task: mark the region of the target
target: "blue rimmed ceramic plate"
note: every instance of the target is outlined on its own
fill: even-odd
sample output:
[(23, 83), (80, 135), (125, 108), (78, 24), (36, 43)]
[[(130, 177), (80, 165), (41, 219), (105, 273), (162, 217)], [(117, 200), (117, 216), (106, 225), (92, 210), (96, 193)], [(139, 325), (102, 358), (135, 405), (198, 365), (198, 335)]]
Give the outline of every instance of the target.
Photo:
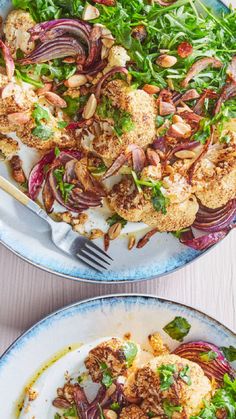
[[(127, 236), (112, 243), (110, 252), (115, 261), (111, 271), (101, 274), (89, 269), (83, 265), (76, 259), (70, 258), (62, 253), (51, 243), (49, 231), (47, 225), (0, 190), (0, 241), (7, 247), (24, 259), (36, 266), (64, 277), (81, 280), (105, 282), (136, 281), (162, 276), (184, 266), (198, 257), (200, 253), (182, 245), (169, 234), (160, 234), (153, 238), (149, 245), (140, 250), (135, 250), (131, 252), (127, 252)], [(227, 8), (222, 2), (217, 0), (206, 1), (208, 6), (211, 6), (216, 12)], [(11, 6), (11, 2), (6, 0), (0, 0), (0, 13), (3, 17)], [(7, 169), (2, 163), (0, 166), (0, 174), (10, 179)], [(98, 228), (100, 220), (94, 218), (94, 223)]]
[(54, 417), (51, 402), (55, 395), (55, 389), (63, 384), (65, 371), (69, 371), (70, 375), (74, 373), (83, 372), (85, 358), (90, 348), (106, 337), (123, 337), (126, 333), (131, 333), (131, 338), (142, 346), (147, 345), (147, 338), (150, 333), (160, 332), (168, 346), (173, 350), (179, 343), (174, 341), (163, 331), (163, 327), (177, 316), (181, 316), (187, 319), (191, 326), (190, 332), (184, 341), (199, 340), (206, 340), (219, 346), (236, 345), (236, 338), (235, 334), (212, 318), (192, 308), (173, 302), (151, 296), (133, 295), (117, 295), (113, 296), (101, 297), (72, 305), (56, 312), (39, 322), (17, 340), (0, 359), (0, 394), (1, 418), (8, 419), (13, 419), (17, 417), (17, 405), (21, 403), (24, 388), (34, 382), (32, 387), (38, 394), (38, 398), (31, 404), (31, 408), (19, 418), (30, 419), (34, 418), (41, 419)]

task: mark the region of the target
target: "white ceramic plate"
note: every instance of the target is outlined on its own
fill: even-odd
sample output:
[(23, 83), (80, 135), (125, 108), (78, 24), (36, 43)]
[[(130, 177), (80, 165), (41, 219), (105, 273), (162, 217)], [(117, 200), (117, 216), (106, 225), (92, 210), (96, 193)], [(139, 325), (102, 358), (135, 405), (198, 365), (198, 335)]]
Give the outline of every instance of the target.
[[(128, 239), (125, 233), (133, 230), (137, 230), (137, 226), (130, 223), (124, 232), (124, 237), (112, 243), (109, 251), (115, 261), (112, 266), (112, 270), (102, 274), (97, 273), (79, 262), (77, 259), (71, 258), (61, 252), (51, 243), (49, 227), (43, 221), (29, 211), (24, 208), (5, 193), (0, 190), (0, 241), (7, 247), (19, 256), (38, 267), (65, 277), (82, 280), (104, 282), (137, 281), (162, 276), (184, 266), (198, 257), (202, 253), (188, 248), (182, 245), (170, 234), (159, 234), (152, 238), (151, 242), (147, 246), (142, 249), (136, 249), (131, 252), (127, 251), (127, 245)], [(226, 8), (222, 2), (218, 0), (209, 0), (205, 3), (217, 12)], [(7, 0), (0, 0), (0, 15), (5, 16), (11, 5), (11, 1)], [(0, 163), (0, 174), (12, 181), (5, 165)], [(92, 218), (94, 225), (98, 228), (102, 226), (102, 217), (97, 216)], [(28, 149), (26, 154), (31, 156), (31, 161), (34, 161), (34, 153)], [(29, 164), (25, 168), (27, 174), (29, 170)], [(99, 245), (103, 246), (102, 241)]]
[[(67, 369), (75, 375), (83, 371), (83, 362), (91, 344), (100, 339), (113, 336), (123, 337), (125, 333), (131, 333), (131, 339), (142, 345), (147, 343), (147, 336), (151, 333), (159, 331), (170, 348), (174, 349), (179, 344), (171, 338), (161, 329), (176, 316), (185, 317), (191, 325), (191, 329), (184, 341), (199, 340), (205, 340), (220, 346), (236, 345), (236, 337), (234, 333), (213, 319), (198, 311), (180, 304), (151, 296), (129, 295), (101, 297), (72, 305), (56, 312), (35, 325), (14, 343), (0, 360), (0, 418), (5, 419), (15, 419), (17, 403), (24, 389), (43, 367), (50, 365), (34, 385), (35, 389), (39, 391), (39, 399), (33, 403), (28, 415), (21, 416), (26, 419), (53, 419), (53, 409), (50, 403), (55, 396), (55, 389), (64, 383), (64, 374)], [(53, 364), (51, 362), (56, 356), (57, 362)], [(68, 352), (68, 346), (73, 349)], [(81, 344), (86, 345), (77, 349)], [(64, 351), (67, 355), (62, 356)]]

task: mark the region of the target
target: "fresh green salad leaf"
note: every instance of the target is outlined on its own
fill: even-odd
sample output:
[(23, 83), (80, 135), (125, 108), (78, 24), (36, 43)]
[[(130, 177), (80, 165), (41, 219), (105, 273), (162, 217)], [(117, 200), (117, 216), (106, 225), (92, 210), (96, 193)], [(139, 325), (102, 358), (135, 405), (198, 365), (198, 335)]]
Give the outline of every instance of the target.
[(138, 352), (138, 348), (136, 344), (132, 342), (126, 342), (123, 347), (123, 349), (126, 361), (128, 367), (131, 367), (136, 357)]
[(43, 124), (39, 124), (32, 130), (32, 134), (41, 139), (45, 141), (49, 139), (53, 135), (53, 131), (47, 125)]
[(179, 373), (180, 378), (188, 385), (190, 386), (192, 383), (190, 373), (190, 368), (187, 364)]
[(233, 362), (236, 361), (236, 348), (232, 346), (228, 346), (230, 347), (223, 347), (221, 348), (226, 358), (229, 362)]
[(160, 387), (161, 391), (165, 391), (169, 389), (174, 382), (174, 375), (177, 371), (177, 369), (175, 365), (161, 365), (157, 370), (158, 373), (160, 378)]
[(163, 405), (163, 407), (165, 414), (168, 418), (172, 418), (174, 412), (182, 412), (183, 408), (182, 406), (178, 406), (174, 405), (167, 400), (164, 400)]
[(163, 329), (172, 339), (182, 342), (183, 340), (183, 338), (187, 336), (191, 328), (191, 326), (188, 321), (184, 318), (179, 316), (176, 316), (174, 320), (167, 324)]
[(65, 169), (66, 168), (62, 167), (54, 170), (54, 175), (57, 181), (57, 184), (60, 191), (62, 195), (64, 202), (66, 203), (72, 190), (74, 189), (75, 185), (64, 182), (63, 177), (64, 179)]
[(69, 408), (65, 411), (64, 411), (63, 415), (65, 418), (70, 417), (76, 417), (76, 418), (78, 417), (77, 413), (76, 408), (77, 407), (73, 406)]
[(121, 407), (119, 403), (117, 402), (113, 402), (110, 406), (111, 410), (115, 411), (116, 412), (117, 410), (118, 412)]
[(107, 223), (110, 227), (117, 223), (120, 223), (122, 225), (123, 229), (127, 223), (128, 222), (116, 213), (114, 214), (106, 220)]
[(217, 353), (211, 350), (212, 351), (206, 352), (204, 352), (199, 355), (200, 359), (204, 362), (211, 362), (213, 360), (217, 359), (218, 355)]
[(112, 385), (113, 381), (113, 378), (111, 373), (106, 363), (105, 362), (101, 362), (100, 364), (100, 368), (102, 372), (103, 376), (102, 380), (102, 384), (104, 384), (106, 388), (108, 388)]
[(48, 110), (44, 108), (38, 104), (36, 104), (32, 113), (33, 118), (34, 118), (36, 123), (38, 124), (43, 120), (47, 121), (51, 118), (50, 117)]
[(167, 208), (169, 203), (169, 199), (165, 196), (164, 195), (161, 189), (162, 187), (162, 183), (163, 182), (159, 181), (156, 182), (151, 179), (147, 180), (138, 179), (137, 174), (133, 171), (132, 170), (132, 175), (135, 183), (139, 192), (142, 192), (142, 187), (144, 187), (151, 188), (152, 192), (152, 198), (151, 198), (153, 206), (156, 211), (161, 211), (164, 216), (167, 212)]
[(103, 96), (101, 101), (98, 106), (96, 111), (99, 116), (104, 119), (109, 119), (113, 120), (114, 124), (114, 130), (116, 134), (119, 138), (124, 133), (129, 132), (134, 128), (134, 124), (132, 120), (131, 115), (127, 112), (119, 108), (114, 107), (110, 99), (104, 96)]

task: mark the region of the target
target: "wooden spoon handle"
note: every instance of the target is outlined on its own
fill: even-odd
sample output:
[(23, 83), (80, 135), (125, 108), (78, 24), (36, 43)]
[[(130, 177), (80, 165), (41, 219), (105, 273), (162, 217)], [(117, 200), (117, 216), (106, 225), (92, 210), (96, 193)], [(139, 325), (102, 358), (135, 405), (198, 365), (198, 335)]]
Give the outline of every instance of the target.
[(0, 188), (6, 192), (22, 204), (26, 206), (28, 206), (30, 202), (31, 201), (29, 197), (28, 197), (21, 191), (15, 186), (7, 180), (4, 177), (0, 176)]

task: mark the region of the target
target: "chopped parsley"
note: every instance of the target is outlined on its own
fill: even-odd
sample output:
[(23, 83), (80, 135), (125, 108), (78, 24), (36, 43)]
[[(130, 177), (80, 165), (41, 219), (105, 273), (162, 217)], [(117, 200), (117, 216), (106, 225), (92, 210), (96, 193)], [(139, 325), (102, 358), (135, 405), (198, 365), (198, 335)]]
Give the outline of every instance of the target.
[(64, 182), (63, 177), (64, 179), (65, 169), (66, 168), (62, 167), (54, 170), (54, 175), (57, 181), (57, 186), (59, 189), (61, 193), (63, 199), (65, 203), (68, 201), (69, 196), (75, 185)]
[(191, 328), (191, 326), (188, 321), (184, 318), (179, 316), (176, 316), (174, 320), (167, 324), (163, 329), (172, 339), (182, 342), (183, 340), (183, 338), (187, 336)]
[(59, 121), (58, 123), (58, 127), (59, 129), (63, 129), (67, 127), (68, 123), (65, 121)]
[(119, 108), (113, 106), (111, 101), (108, 97), (103, 96), (100, 103), (98, 104), (97, 111), (96, 111), (99, 116), (104, 119), (112, 119), (114, 123), (114, 128), (113, 126), (114, 131), (118, 137), (120, 137), (125, 133), (129, 132), (134, 129), (134, 124), (132, 120), (131, 115), (127, 112)]
[(179, 373), (179, 376), (189, 387), (192, 383), (190, 375), (190, 368), (187, 364)]
[(60, 149), (56, 146), (54, 152), (56, 157), (59, 157), (60, 153)]
[(51, 128), (47, 126), (44, 122), (46, 122), (50, 120), (50, 116), (49, 111), (37, 104), (36, 104), (32, 113), (32, 115), (35, 121), (36, 125), (36, 127), (32, 130), (32, 134), (43, 140), (48, 140), (53, 134), (53, 132)]
[(74, 417), (78, 418), (77, 411), (75, 406), (73, 406), (69, 408), (65, 411), (64, 410), (63, 417), (67, 418), (68, 417)]
[(116, 213), (115, 213), (106, 220), (107, 223), (110, 227), (117, 223), (120, 223), (122, 226), (123, 229), (126, 226), (127, 222), (127, 221), (120, 216)]
[(236, 415), (236, 380), (232, 381), (227, 374), (224, 377), (224, 382), (223, 386), (216, 391), (213, 397), (209, 403), (205, 402), (205, 406), (199, 414), (198, 416), (191, 417), (191, 419), (211, 419), (216, 418), (217, 411), (222, 409), (226, 411), (227, 415), (227, 419), (235, 419)]
[(35, 120), (35, 121), (37, 124), (41, 123), (42, 120), (47, 121), (51, 120), (50, 119), (50, 116), (48, 110), (44, 108), (38, 104), (35, 104), (34, 111), (33, 109), (32, 115)]
[(104, 174), (107, 170), (107, 167), (104, 162), (102, 162), (96, 167), (90, 167), (89, 170), (93, 175), (100, 175)]
[(166, 416), (171, 419), (173, 415), (174, 412), (182, 412), (183, 408), (182, 406), (176, 406), (172, 404), (167, 400), (164, 400), (163, 404), (163, 408)]
[(103, 377), (102, 378), (102, 384), (107, 388), (108, 388), (112, 385), (113, 381), (113, 378), (111, 372), (108, 367), (106, 363), (105, 362), (101, 362), (100, 365), (100, 369), (102, 373)]
[(147, 413), (148, 418), (154, 418), (156, 415), (154, 412), (150, 411)]
[(160, 378), (160, 387), (161, 391), (165, 391), (169, 389), (174, 382), (174, 375), (177, 371), (177, 369), (175, 365), (161, 365), (157, 370), (158, 373)]
[(111, 410), (115, 411), (115, 412), (120, 410), (121, 407), (119, 403), (117, 402), (113, 402), (110, 406)]
[(236, 361), (236, 347), (230, 346), (228, 347), (222, 347), (221, 349), (223, 352), (226, 358), (229, 362), (233, 362)]
[(201, 361), (206, 362), (210, 362), (218, 358), (218, 354), (214, 351), (210, 350), (212, 351), (206, 352), (202, 352), (199, 356), (201, 360)]
[(126, 361), (128, 367), (131, 367), (136, 357), (138, 352), (138, 348), (136, 344), (132, 342), (126, 342), (123, 347), (123, 349)]
[(43, 124), (39, 124), (32, 130), (32, 134), (41, 139), (46, 141), (47, 140), (53, 135), (53, 131), (47, 125)]
[(183, 233), (184, 233), (190, 230), (188, 229), (190, 228), (185, 228), (183, 229), (171, 232), (172, 235), (178, 239), (180, 239)]
[(137, 175), (133, 170), (132, 172), (133, 178), (139, 192), (142, 192), (142, 187), (146, 187), (151, 188), (152, 192), (152, 196), (151, 199), (154, 209), (159, 212), (159, 211), (163, 213), (162, 214), (166, 215), (167, 213), (167, 207), (169, 203), (169, 198), (165, 197), (161, 189), (162, 189), (162, 182), (160, 181), (153, 181), (152, 179), (146, 180), (144, 180), (138, 179)]

